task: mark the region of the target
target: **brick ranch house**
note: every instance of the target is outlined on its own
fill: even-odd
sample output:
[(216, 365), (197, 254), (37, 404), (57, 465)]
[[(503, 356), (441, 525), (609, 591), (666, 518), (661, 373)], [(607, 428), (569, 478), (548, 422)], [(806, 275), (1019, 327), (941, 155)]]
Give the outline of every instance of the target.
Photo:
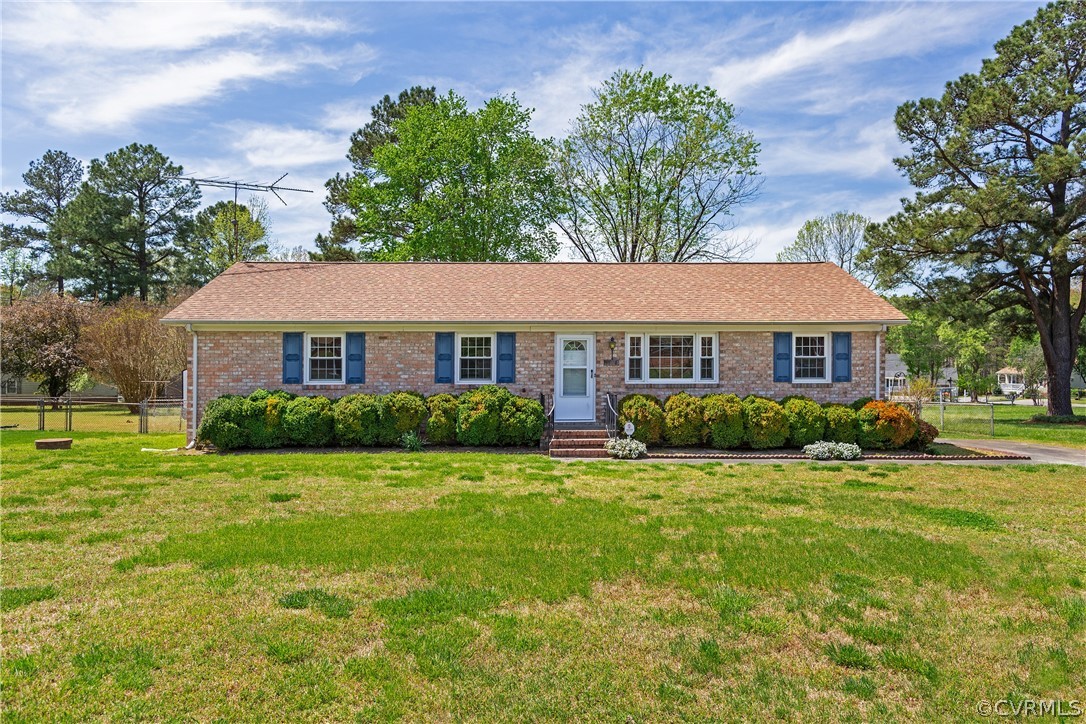
[(382, 393), (399, 390), (459, 394), (475, 385), (495, 383), (521, 396), (540, 397), (558, 422), (602, 420), (605, 394), (649, 393), (662, 398), (677, 392), (755, 394), (776, 398), (802, 393), (820, 401), (850, 402), (863, 396), (880, 397), (885, 359), (883, 336), (888, 326), (907, 323), (907, 317), (832, 263), (694, 263), (672, 264), (557, 263), (400, 263), (240, 262), (167, 314), (164, 323), (184, 326), (192, 335), (186, 398), (190, 433), (208, 401), (226, 393), (247, 394), (259, 387), (334, 398), (357, 392)]

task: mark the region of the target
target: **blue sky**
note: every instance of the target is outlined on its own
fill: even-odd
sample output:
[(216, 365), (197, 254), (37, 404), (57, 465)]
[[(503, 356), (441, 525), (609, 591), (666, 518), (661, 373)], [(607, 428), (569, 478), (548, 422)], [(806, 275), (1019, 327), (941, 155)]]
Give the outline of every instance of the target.
[[(87, 161), (134, 141), (154, 144), (192, 174), (266, 183), (289, 171), (288, 184), (313, 189), (313, 195), (291, 194), (286, 208), (269, 198), (274, 237), (283, 245), (311, 247), (314, 234), (327, 229), (329, 218), (322, 205), (324, 180), (349, 166), (344, 158), (350, 133), (367, 121), (372, 103), (415, 83), (456, 90), (476, 105), (492, 95), (513, 93), (535, 112), (532, 122), (538, 135), (559, 137), (598, 84), (618, 68), (643, 66), (686, 83), (709, 84), (740, 109), (740, 121), (762, 143), (761, 164), (765, 179), (759, 199), (737, 211), (735, 233), (759, 242), (752, 259), (771, 260), (808, 218), (846, 208), (881, 220), (894, 211), (909, 190), (891, 161), (902, 152), (893, 124), (894, 109), (904, 101), (940, 93), (946, 81), (977, 69), (996, 41), (1036, 12), (1038, 3), (445, 3), (151, 3), (136, 4), (2, 3), (2, 187), (16, 188), (29, 162), (54, 147)], [(206, 203), (224, 198), (207, 190)]]

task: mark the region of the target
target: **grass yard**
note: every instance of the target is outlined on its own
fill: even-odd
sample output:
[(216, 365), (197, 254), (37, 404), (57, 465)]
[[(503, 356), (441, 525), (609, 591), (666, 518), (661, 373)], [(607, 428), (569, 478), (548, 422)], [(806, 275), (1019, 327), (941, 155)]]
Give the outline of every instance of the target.
[[(131, 413), (126, 405), (117, 403), (73, 403), (72, 424), (74, 431), (86, 432), (139, 433), (139, 415)], [(40, 423), (38, 407), (22, 405), (0, 405), (0, 426), (15, 426), (18, 431), (37, 431)], [(153, 408), (155, 413), (148, 416), (151, 433), (184, 432), (181, 406), (168, 407), (164, 406)], [(57, 409), (47, 406), (45, 412), (45, 431), (66, 431), (67, 411), (63, 408)]]
[[(1039, 444), (1054, 445), (1086, 449), (1086, 426), (1077, 425), (1028, 422), (1032, 416), (1045, 413), (1046, 407), (1035, 406), (1028, 400), (1012, 404), (994, 404), (995, 439), (1017, 440)], [(992, 439), (990, 421), (986, 407), (962, 405), (946, 406), (941, 426), (939, 407), (933, 403), (923, 408), (923, 419), (939, 427), (942, 434), (949, 438)], [(1076, 414), (1086, 416), (1086, 410), (1076, 407)]]
[(76, 434), (72, 451), (33, 451), (30, 433), (5, 431), (0, 438), (3, 467), (3, 707), (6, 721), (111, 719), (288, 720), (609, 719), (970, 720), (980, 699), (1082, 699), (1086, 684), (1086, 469), (1029, 465), (980, 467), (837, 464), (745, 465), (554, 461), (544, 456), (427, 453), (211, 455), (141, 453), (139, 448), (178, 446), (181, 436)]

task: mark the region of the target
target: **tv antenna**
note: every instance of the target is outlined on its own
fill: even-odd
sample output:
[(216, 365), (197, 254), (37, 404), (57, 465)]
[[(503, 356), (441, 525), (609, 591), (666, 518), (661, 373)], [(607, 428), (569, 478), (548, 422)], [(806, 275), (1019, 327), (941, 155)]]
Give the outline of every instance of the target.
[(285, 173), (270, 184), (262, 184), (219, 178), (199, 178), (188, 176), (177, 176), (178, 179), (188, 181), (200, 186), (216, 188), (232, 189), (234, 193), (232, 222), (234, 241), (233, 256), (235, 260), (240, 260), (239, 224), (237, 216), (238, 202), (238, 195), (240, 190), (271, 193), (286, 206), (287, 202), (280, 196), (280, 192), (288, 192), (313, 193), (313, 190), (280, 186), (280, 182), (289, 174)]

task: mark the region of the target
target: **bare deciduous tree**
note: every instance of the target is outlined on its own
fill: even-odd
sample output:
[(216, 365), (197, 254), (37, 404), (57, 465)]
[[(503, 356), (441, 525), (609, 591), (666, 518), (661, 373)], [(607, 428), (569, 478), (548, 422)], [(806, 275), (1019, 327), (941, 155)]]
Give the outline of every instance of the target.
[(133, 412), (138, 408), (137, 403), (156, 392), (155, 384), (171, 380), (183, 371), (187, 362), (186, 351), (187, 333), (181, 328), (164, 326), (159, 320), (172, 305), (159, 306), (140, 301), (134, 298), (127, 298), (116, 304), (100, 309), (82, 336), (81, 349), (88, 368), (96, 379), (115, 385)]

